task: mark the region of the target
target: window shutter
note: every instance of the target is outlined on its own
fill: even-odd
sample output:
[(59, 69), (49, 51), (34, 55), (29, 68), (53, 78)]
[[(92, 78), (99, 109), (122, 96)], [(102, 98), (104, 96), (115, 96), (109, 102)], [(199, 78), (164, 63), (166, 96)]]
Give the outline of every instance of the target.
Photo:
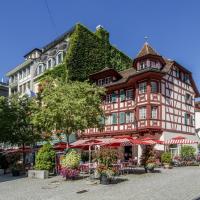
[(116, 102), (116, 94), (114, 93), (112, 93), (112, 102)]
[(187, 125), (187, 114), (186, 112), (184, 117), (185, 125)]
[(121, 102), (125, 100), (125, 91), (124, 90), (120, 90), (120, 100)]
[(190, 125), (193, 126), (193, 116), (191, 114), (190, 119)]
[(125, 122), (125, 113), (124, 112), (120, 112), (120, 124), (126, 123)]
[(113, 113), (112, 116), (112, 124), (117, 124), (117, 113)]

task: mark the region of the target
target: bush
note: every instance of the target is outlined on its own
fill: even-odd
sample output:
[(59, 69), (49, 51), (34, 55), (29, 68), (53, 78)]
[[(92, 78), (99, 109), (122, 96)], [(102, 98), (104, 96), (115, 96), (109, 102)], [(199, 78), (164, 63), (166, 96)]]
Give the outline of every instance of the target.
[(52, 170), (55, 166), (55, 155), (56, 155), (54, 150), (51, 144), (49, 143), (46, 144), (42, 146), (44, 147), (40, 148), (40, 149), (36, 156), (36, 162), (35, 169), (42, 170), (48, 170), (48, 171)]
[(67, 168), (74, 169), (78, 167), (80, 163), (81, 158), (80, 154), (75, 150), (73, 149), (70, 151), (62, 158), (61, 163), (62, 167)]
[(161, 155), (161, 159), (162, 163), (166, 163), (169, 164), (173, 161), (172, 160), (170, 152), (165, 152)]
[(181, 148), (181, 152), (180, 153), (183, 160), (191, 160), (195, 158), (195, 151), (196, 151), (194, 147), (190, 146), (182, 146)]

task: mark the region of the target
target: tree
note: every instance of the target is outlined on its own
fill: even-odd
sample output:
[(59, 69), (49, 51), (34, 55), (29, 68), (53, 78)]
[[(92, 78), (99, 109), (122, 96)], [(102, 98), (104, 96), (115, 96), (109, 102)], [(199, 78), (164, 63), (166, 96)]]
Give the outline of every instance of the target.
[(26, 96), (21, 96), (15, 95), (8, 98), (2, 99), (1, 97), (0, 104), (0, 123), (1, 137), (0, 137), (2, 142), (6, 142), (13, 145), (18, 145), (23, 147), (23, 162), (25, 165), (25, 145), (31, 145), (33, 144), (40, 139), (40, 134), (31, 122), (34, 111), (36, 111), (32, 109), (36, 109), (32, 106), (33, 99), (31, 99)]
[(40, 87), (40, 93), (39, 95), (41, 100), (36, 103), (37, 111), (34, 115), (33, 119), (33, 123), (40, 128), (43, 133), (50, 134), (54, 131), (58, 133), (64, 133), (66, 136), (68, 144), (69, 142), (69, 134), (74, 133), (80, 132), (88, 128), (95, 127), (101, 128), (100, 120), (103, 115), (103, 111), (100, 105), (101, 105), (102, 95), (104, 95), (104, 89), (96, 86), (86, 81), (85, 82), (69, 81), (66, 79), (53, 79), (49, 77), (41, 83), (43, 87)]

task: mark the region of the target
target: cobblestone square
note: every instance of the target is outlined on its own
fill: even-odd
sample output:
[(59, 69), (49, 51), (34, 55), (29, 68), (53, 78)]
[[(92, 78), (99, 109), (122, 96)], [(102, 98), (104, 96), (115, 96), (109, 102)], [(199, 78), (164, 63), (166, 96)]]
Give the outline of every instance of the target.
[[(200, 167), (183, 167), (181, 168), (174, 168), (171, 170), (160, 169), (160, 172), (156, 173), (141, 173), (125, 175), (121, 176), (125, 181), (115, 184), (108, 185), (92, 184), (87, 179), (83, 179), (74, 181), (66, 181), (60, 176), (55, 177), (44, 180), (32, 179), (24, 177), (15, 178), (10, 176), (0, 176), (0, 200), (75, 200), (79, 199), (84, 200), (122, 200), (171, 200), (192, 200), (200, 197)], [(83, 193), (76, 193), (83, 190)]]

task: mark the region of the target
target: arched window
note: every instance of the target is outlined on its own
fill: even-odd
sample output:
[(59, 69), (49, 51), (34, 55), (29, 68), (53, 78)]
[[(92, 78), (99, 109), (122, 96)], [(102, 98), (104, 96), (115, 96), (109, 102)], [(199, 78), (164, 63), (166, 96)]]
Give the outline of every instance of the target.
[(47, 62), (47, 69), (49, 69), (53, 67), (53, 59), (51, 58), (49, 58)]
[(37, 75), (41, 75), (39, 74), (43, 73), (43, 64), (39, 64), (37, 68), (37, 73), (36, 71)]
[(57, 66), (58, 64), (62, 63), (63, 59), (63, 52), (60, 52), (57, 54), (56, 61)]
[(151, 92), (153, 93), (157, 93), (158, 92), (158, 88), (157, 83), (156, 81), (152, 81), (151, 84)]

